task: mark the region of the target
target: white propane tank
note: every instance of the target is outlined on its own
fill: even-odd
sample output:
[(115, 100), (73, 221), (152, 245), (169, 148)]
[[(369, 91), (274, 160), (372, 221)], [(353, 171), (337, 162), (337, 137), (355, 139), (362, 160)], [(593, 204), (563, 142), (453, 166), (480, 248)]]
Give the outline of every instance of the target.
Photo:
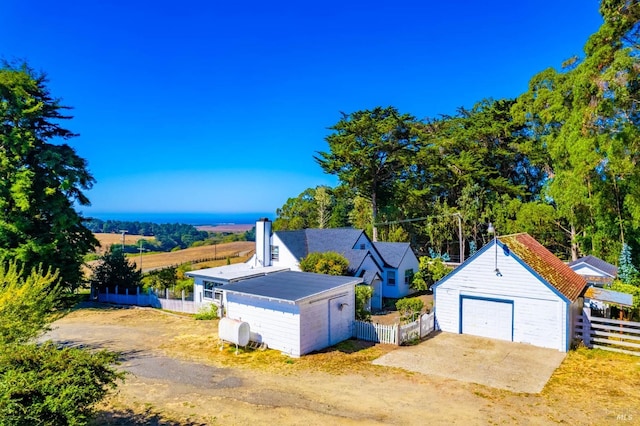
[(245, 346), (249, 343), (250, 337), (250, 327), (248, 323), (224, 317), (219, 320), (219, 329), (218, 333), (221, 340), (241, 346)]

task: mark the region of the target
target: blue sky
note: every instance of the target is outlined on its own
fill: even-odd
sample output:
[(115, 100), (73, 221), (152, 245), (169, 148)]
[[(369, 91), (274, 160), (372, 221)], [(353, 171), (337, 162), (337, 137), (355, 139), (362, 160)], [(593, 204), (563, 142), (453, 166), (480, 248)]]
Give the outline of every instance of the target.
[(313, 159), (314, 152), (326, 150), (327, 128), (339, 121), (340, 113), (391, 105), (420, 118), (451, 114), (460, 106), (469, 107), (484, 98), (515, 97), (526, 90), (529, 79), (543, 68), (558, 67), (564, 59), (581, 54), (585, 41), (601, 24), (597, 0), (478, 1), (323, 1), (319, 2), (209, 1), (46, 1), (4, 0), (0, 17), (0, 58), (27, 60), (32, 67), (48, 73), (52, 94), (73, 108), (74, 119), (63, 124), (81, 136), (69, 142), (86, 159), (97, 182), (88, 194), (93, 206), (84, 210), (87, 215), (109, 212), (271, 212), (307, 188), (338, 182), (333, 176), (325, 175)]

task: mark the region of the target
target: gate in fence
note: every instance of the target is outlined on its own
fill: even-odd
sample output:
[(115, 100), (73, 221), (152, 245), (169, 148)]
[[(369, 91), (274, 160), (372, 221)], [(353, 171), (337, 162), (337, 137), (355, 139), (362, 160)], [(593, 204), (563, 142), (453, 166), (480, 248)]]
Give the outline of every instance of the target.
[(586, 307), (577, 319), (575, 337), (582, 340), (587, 347), (594, 348), (640, 356), (640, 322), (624, 321), (591, 316)]
[(401, 324), (385, 325), (360, 321), (354, 321), (354, 331), (353, 336), (358, 339), (373, 342), (400, 345), (407, 342), (424, 338), (434, 330), (435, 326), (435, 317), (434, 313), (422, 314), (416, 321), (405, 324)]

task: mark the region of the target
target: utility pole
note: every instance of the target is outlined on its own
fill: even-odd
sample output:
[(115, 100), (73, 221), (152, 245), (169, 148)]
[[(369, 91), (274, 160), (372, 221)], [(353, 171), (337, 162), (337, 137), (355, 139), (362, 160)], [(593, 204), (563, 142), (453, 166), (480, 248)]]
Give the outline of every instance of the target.
[(124, 256), (125, 239), (125, 234), (129, 232), (126, 230), (120, 230), (120, 231), (122, 235), (122, 252)]

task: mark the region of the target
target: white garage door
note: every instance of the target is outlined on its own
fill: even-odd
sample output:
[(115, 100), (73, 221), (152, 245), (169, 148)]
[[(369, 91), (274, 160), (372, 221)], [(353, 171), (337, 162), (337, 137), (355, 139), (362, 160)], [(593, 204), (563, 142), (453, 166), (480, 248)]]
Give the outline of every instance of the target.
[(504, 340), (512, 341), (513, 321), (513, 303), (508, 301), (503, 301), (475, 298), (462, 297), (461, 333)]

